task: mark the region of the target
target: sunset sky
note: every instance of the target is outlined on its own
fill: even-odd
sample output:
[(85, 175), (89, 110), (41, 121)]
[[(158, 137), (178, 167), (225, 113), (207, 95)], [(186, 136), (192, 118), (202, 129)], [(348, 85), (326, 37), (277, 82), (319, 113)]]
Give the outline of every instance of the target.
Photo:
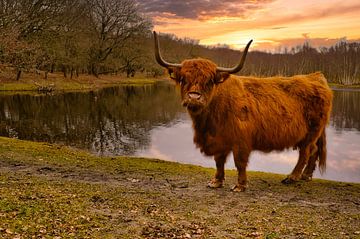
[(277, 50), (280, 45), (290, 47), (302, 44), (308, 40), (313, 47), (324, 46), (329, 46), (344, 38), (350, 41), (360, 41), (360, 0), (319, 0), (315, 1), (305, 0), (300, 1), (280, 0), (184, 0), (180, 1), (172, 0), (138, 0), (141, 10), (153, 20), (154, 30), (164, 33), (172, 33), (180, 37), (188, 37), (199, 40), (201, 44), (210, 45), (219, 43), (227, 44), (236, 49), (241, 48), (251, 39), (255, 39), (252, 47), (261, 50)]

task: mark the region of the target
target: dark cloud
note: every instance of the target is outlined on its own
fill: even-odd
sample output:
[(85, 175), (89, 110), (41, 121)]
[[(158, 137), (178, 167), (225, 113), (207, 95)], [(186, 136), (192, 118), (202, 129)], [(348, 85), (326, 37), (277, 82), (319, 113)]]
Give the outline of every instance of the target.
[(194, 19), (199, 20), (204, 20), (215, 17), (246, 17), (248, 13), (253, 11), (259, 9), (263, 8), (265, 4), (266, 4), (275, 0), (185, 0), (181, 1), (165, 0), (136, 0), (139, 4), (141, 11), (148, 14), (152, 16), (158, 16), (178, 18)]
[(285, 29), (289, 27), (283, 27), (279, 26), (281, 27), (276, 27), (266, 28), (272, 30), (276, 30)]

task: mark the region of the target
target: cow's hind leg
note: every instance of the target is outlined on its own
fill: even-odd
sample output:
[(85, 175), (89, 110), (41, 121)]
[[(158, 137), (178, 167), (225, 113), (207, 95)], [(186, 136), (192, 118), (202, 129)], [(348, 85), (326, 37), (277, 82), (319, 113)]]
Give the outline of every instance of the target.
[(214, 159), (216, 163), (216, 166), (217, 170), (214, 178), (209, 182), (207, 186), (210, 188), (218, 188), (223, 186), (224, 177), (225, 177), (224, 169), (224, 165), (226, 161), (227, 155), (228, 157), (229, 152), (225, 152), (227, 153), (220, 154), (215, 156)]
[(283, 181), (282, 179), (282, 183), (286, 184), (290, 184), (295, 182), (299, 180), (300, 178), (305, 165), (306, 165), (309, 159), (310, 155), (310, 145), (306, 145), (308, 146), (301, 146), (299, 152), (299, 158), (297, 163), (291, 174), (286, 178)]
[(247, 187), (247, 181), (246, 168), (248, 163), (248, 159), (250, 154), (250, 150), (238, 148), (237, 148), (233, 150), (234, 158), (235, 165), (238, 171), (238, 183), (234, 186), (233, 186), (231, 190), (237, 192), (245, 191)]
[(312, 180), (313, 172), (315, 171), (316, 167), (316, 163), (318, 159), (318, 151), (316, 146), (315, 152), (313, 149), (312, 152), (313, 152), (310, 157), (304, 170), (301, 176), (301, 179), (306, 181), (310, 181)]
[(301, 177), (301, 180), (307, 181), (311, 181), (312, 180), (313, 172), (315, 171), (316, 167), (317, 155), (312, 155), (309, 160), (309, 161), (304, 170)]
[(325, 132), (324, 130), (316, 143), (316, 148), (315, 146), (312, 150), (313, 153), (312, 153), (308, 162), (302, 174), (301, 179), (307, 181), (308, 181), (312, 180), (313, 172), (315, 171), (317, 164), (318, 160), (320, 172), (324, 172), (326, 165), (326, 137)]
[[(300, 180), (304, 167), (308, 164), (309, 160), (310, 157), (315, 154), (318, 148), (316, 144), (323, 131), (323, 128), (319, 127), (319, 123), (317, 127), (314, 124), (312, 129), (301, 144), (299, 146), (300, 150), (299, 151), (299, 158), (297, 163), (291, 174), (286, 178), (281, 182), (285, 184), (290, 184)], [(311, 161), (311, 165), (309, 165), (309, 169), (310, 171), (310, 166), (312, 167), (313, 162)]]

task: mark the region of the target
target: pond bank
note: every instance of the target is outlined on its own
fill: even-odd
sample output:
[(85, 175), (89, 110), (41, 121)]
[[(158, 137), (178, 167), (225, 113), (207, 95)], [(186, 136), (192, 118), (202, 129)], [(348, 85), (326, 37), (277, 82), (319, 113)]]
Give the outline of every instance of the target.
[(255, 172), (249, 172), (250, 183), (248, 191), (244, 193), (234, 193), (229, 190), (236, 180), (236, 171), (228, 171), (224, 188), (213, 190), (204, 187), (213, 174), (215, 170), (200, 167), (151, 159), (122, 157), (97, 157), (86, 152), (59, 145), (24, 141), (0, 137), (0, 234), (4, 238), (24, 238), (39, 237), (66, 238), (70, 237), (83, 238), (311, 238), (358, 238), (360, 234), (360, 184), (317, 180), (308, 183), (300, 182), (294, 185), (284, 186), (280, 182), (284, 175)]
[(79, 77), (69, 78), (64, 78), (60, 73), (54, 73), (46, 80), (40, 77), (36, 76), (30, 74), (25, 76), (18, 81), (0, 77), (0, 92), (7, 92), (7, 93), (24, 91), (27, 92), (42, 92), (44, 93), (56, 91), (81, 91), (94, 90), (102, 88), (107, 87), (126, 84), (131, 85), (139, 85), (152, 84), (159, 80), (155, 78), (146, 78), (145, 76), (141, 76), (132, 78), (127, 78), (122, 76), (112, 75), (102, 75), (98, 78), (94, 76), (90, 75), (80, 75)]
[[(87, 75), (83, 74), (78, 77), (68, 78), (70, 77), (65, 78), (62, 73), (49, 73), (48, 79), (46, 81), (43, 76), (40, 76), (34, 73), (25, 73), (23, 77), (17, 82), (6, 74), (0, 74), (0, 92), (5, 92), (8, 94), (14, 92), (41, 92), (43, 93), (55, 91), (83, 91), (94, 90), (102, 88), (125, 84), (136, 85), (152, 84), (160, 80), (156, 78), (147, 77), (140, 75), (130, 79), (120, 75), (100, 75), (98, 78), (92, 75)], [(351, 90), (360, 91), (360, 85), (344, 85), (332, 83), (328, 83), (333, 90)]]
[(355, 85), (345, 85), (333, 83), (329, 83), (330, 88), (334, 90), (338, 90), (355, 91), (360, 91), (360, 86), (359, 84)]

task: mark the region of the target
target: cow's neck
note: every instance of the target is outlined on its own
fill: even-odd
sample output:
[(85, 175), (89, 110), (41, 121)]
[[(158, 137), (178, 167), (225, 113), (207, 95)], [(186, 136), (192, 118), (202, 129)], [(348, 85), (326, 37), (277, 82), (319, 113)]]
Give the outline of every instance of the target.
[(206, 128), (207, 128), (208, 114), (207, 112), (202, 112), (202, 113), (195, 115), (190, 114), (191, 118), (192, 118), (193, 126), (195, 131), (201, 131), (201, 132)]
[(215, 128), (213, 124), (214, 124), (214, 117), (211, 116), (211, 105), (209, 105), (199, 114), (194, 115), (190, 114), (193, 123), (193, 127), (196, 133), (203, 135), (207, 134), (214, 135), (215, 135)]

